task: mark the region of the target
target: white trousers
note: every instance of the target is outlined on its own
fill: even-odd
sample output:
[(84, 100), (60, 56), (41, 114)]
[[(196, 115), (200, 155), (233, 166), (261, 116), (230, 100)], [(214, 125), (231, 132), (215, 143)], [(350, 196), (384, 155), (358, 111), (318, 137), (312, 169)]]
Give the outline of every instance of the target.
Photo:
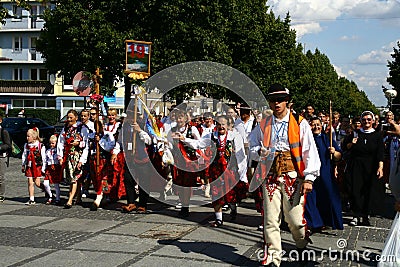
[(303, 182), (299, 179), (290, 179), (288, 176), (285, 180), (285, 174), (270, 180), (269, 182), (267, 177), (263, 183), (262, 187), (263, 197), (263, 205), (264, 215), (263, 219), (264, 231), (264, 241), (266, 257), (265, 260), (267, 265), (272, 262), (279, 267), (282, 259), (282, 250), (280, 230), (281, 220), (283, 210), (285, 221), (287, 222), (293, 238), (296, 244), (296, 247), (301, 249), (306, 247), (309, 237), (306, 237), (306, 221), (304, 218), (304, 195), (301, 195), (300, 189)]

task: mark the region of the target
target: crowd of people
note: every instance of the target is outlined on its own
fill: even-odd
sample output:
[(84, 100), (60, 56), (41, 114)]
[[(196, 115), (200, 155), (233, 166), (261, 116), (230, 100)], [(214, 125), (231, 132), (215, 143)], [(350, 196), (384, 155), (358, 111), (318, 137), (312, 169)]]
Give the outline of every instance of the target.
[[(267, 97), (270, 109), (261, 111), (255, 110), (245, 104), (230, 106), (222, 112), (209, 112), (196, 116), (184, 105), (174, 107), (167, 116), (153, 114), (150, 118), (138, 110), (134, 117), (124, 123), (126, 115), (118, 117), (116, 109), (108, 109), (107, 122), (99, 120), (99, 110), (95, 107), (78, 112), (72, 109), (68, 111), (66, 123), (60, 134), (51, 136), (48, 144), (43, 144), (38, 128), (28, 129), (22, 156), (22, 171), (27, 179), (29, 198), (27, 205), (36, 205), (34, 190), (35, 186), (45, 193), (45, 204), (63, 206), (66, 210), (80, 204), (83, 197), (89, 197), (89, 189), (94, 190), (90, 211), (96, 211), (102, 205), (126, 198), (126, 203), (121, 206), (122, 213), (146, 213), (150, 192), (160, 192), (160, 199), (164, 199), (171, 190), (179, 197), (179, 216), (185, 218), (190, 216), (190, 200), (193, 195), (193, 188), (201, 187), (204, 191), (204, 198), (210, 198), (214, 210), (215, 218), (210, 227), (220, 227), (224, 224), (223, 209), (230, 209), (230, 219), (235, 221), (241, 200), (254, 197), (255, 207), (261, 214), (264, 223), (258, 228), (264, 232), (264, 258), (262, 264), (270, 266), (279, 266), (281, 262), (281, 247), (280, 228), (282, 215), (288, 225), (299, 251), (304, 250), (310, 241), (310, 235), (325, 229), (343, 229), (343, 210), (352, 212), (353, 218), (348, 225), (370, 225), (369, 217), (379, 214), (391, 167), (395, 165), (399, 142), (393, 112), (387, 112), (384, 121), (371, 111), (365, 111), (358, 117), (341, 116), (338, 112), (333, 112), (331, 121), (325, 111), (316, 112), (310, 104), (300, 113), (293, 112), (290, 91), (279, 84), (273, 84), (269, 89)], [(10, 149), (10, 138), (2, 129), (0, 151), (2, 156)], [(4, 182), (3, 157), (0, 158), (0, 200), (4, 201)], [(63, 182), (69, 186), (68, 196), (62, 201), (60, 186)], [(121, 136), (125, 125), (129, 134), (122, 145)], [(154, 124), (159, 133), (155, 135)]]

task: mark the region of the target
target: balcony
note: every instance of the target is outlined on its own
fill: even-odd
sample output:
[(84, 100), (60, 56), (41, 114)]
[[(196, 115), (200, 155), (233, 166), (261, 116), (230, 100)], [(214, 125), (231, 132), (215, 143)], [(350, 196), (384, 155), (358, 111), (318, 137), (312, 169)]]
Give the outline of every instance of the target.
[(54, 89), (53, 85), (51, 85), (49, 81), (45, 81), (41, 80), (42, 81), (28, 80), (0, 80), (0, 94), (6, 93), (19, 94), (52, 94), (54, 93)]

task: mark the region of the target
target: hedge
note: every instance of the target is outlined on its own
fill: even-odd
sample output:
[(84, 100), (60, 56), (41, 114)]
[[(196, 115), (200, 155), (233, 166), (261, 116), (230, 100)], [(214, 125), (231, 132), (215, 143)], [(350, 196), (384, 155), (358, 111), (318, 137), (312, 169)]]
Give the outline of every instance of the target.
[[(24, 113), (26, 117), (32, 117), (39, 118), (45, 121), (51, 125), (53, 125), (57, 123), (60, 119), (61, 114), (59, 110), (51, 109), (33, 109), (25, 108), (25, 112)], [(12, 109), (8, 111), (8, 116), (11, 117), (17, 117), (19, 112), (22, 110), (20, 109)]]

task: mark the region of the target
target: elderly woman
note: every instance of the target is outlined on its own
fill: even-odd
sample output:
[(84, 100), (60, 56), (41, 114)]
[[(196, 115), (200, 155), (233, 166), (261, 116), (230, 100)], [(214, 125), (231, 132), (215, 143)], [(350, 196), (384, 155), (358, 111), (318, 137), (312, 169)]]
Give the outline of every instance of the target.
[[(380, 204), (384, 197), (385, 190), (384, 190), (383, 171), (384, 145), (382, 135), (373, 128), (373, 124), (375, 120), (375, 115), (370, 111), (365, 111), (360, 115), (362, 127), (356, 130), (350, 135), (345, 138), (342, 148), (347, 149), (350, 153), (346, 173), (347, 184), (349, 189), (351, 205), (354, 215), (350, 225), (355, 226), (361, 223), (364, 225), (370, 225), (369, 216), (371, 212), (376, 212), (376, 208)], [(360, 217), (363, 220), (360, 222)]]
[(338, 186), (334, 178), (334, 164), (332, 164), (331, 159), (340, 160), (341, 156), (341, 151), (335, 140), (332, 140), (332, 144), (330, 144), (330, 138), (323, 130), (323, 124), (320, 117), (313, 117), (310, 121), (310, 125), (312, 130), (314, 139), (318, 149), (319, 156), (321, 161), (320, 176), (315, 180), (312, 192), (307, 194), (305, 209), (305, 217), (307, 221), (307, 225), (311, 230), (313, 232), (318, 232), (328, 226), (337, 229), (343, 230), (343, 225), (341, 201)]

